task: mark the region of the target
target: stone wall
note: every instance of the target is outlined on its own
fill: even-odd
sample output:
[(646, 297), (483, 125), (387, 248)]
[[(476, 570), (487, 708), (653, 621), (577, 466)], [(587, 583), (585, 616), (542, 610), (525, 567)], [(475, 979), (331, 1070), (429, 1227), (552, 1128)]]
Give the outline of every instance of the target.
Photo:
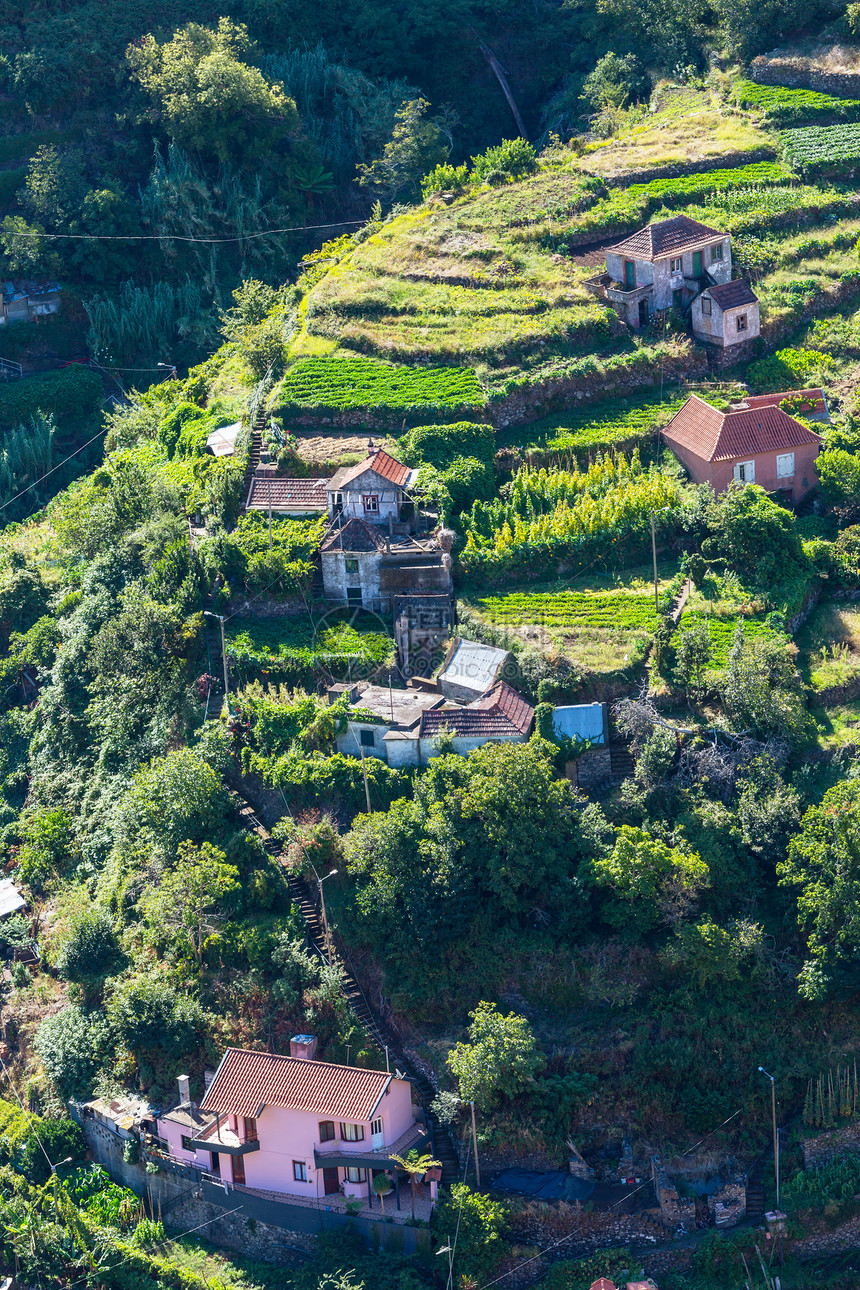
[(568, 778), (584, 792), (593, 792), (605, 787), (611, 781), (611, 753), (607, 746), (588, 750), (567, 766), (572, 768), (572, 772), (568, 772)]
[(790, 88), (809, 88), (819, 92), (854, 98), (860, 97), (860, 66), (856, 66), (857, 50), (852, 47), (835, 46), (821, 47), (808, 53), (788, 49), (761, 55), (753, 60), (749, 72), (751, 79), (761, 84), (786, 86)]
[(813, 1138), (805, 1139), (801, 1144), (801, 1148), (805, 1169), (811, 1169), (828, 1163), (838, 1156), (844, 1154), (857, 1154), (860, 1150), (860, 1124), (855, 1124), (844, 1128), (822, 1133)]

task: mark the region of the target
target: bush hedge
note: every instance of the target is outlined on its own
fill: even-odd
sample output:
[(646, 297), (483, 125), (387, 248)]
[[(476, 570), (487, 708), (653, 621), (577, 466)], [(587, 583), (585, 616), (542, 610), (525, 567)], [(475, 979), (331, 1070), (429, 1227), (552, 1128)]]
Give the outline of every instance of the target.
[(56, 371), (0, 385), (0, 423), (7, 429), (10, 424), (26, 422), (37, 412), (52, 413), (58, 418), (82, 416), (95, 410), (102, 400), (103, 390), (101, 378), (92, 370), (77, 364)]

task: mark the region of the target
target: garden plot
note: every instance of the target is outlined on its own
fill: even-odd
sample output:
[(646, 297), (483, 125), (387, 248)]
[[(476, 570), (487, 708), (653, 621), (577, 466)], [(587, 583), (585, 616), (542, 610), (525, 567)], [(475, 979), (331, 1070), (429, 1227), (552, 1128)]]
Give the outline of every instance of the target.
[(381, 620), (375, 615), (359, 611), (340, 611), (334, 610), (312, 624), (307, 615), (263, 620), (238, 616), (228, 620), (225, 631), (228, 658), (232, 669), (245, 681), (259, 677), (297, 684), (310, 682), (316, 677), (354, 678), (373, 675), (384, 665), (393, 664), (395, 651), (393, 640), (381, 628)]
[(801, 667), (805, 679), (820, 702), (835, 703), (856, 697), (860, 689), (860, 603), (829, 601), (817, 606), (798, 635)]
[[(598, 577), (509, 591), (498, 595), (475, 597), (465, 602), (469, 610), (493, 629), (493, 633), (536, 647), (551, 655), (563, 655), (585, 674), (607, 677), (630, 672), (641, 664), (659, 620), (655, 607), (653, 582), (648, 580), (645, 568), (631, 570), (621, 583)], [(661, 598), (671, 591), (674, 565), (669, 576), (660, 579)]]
[(483, 405), (484, 391), (471, 368), (410, 368), (382, 362), (347, 352), (338, 352), (329, 356), (300, 359), (289, 368), (280, 386), (280, 410), (286, 419), (301, 419), (303, 415), (326, 416), (370, 408), (382, 413), (399, 413), (433, 420), (452, 420)]

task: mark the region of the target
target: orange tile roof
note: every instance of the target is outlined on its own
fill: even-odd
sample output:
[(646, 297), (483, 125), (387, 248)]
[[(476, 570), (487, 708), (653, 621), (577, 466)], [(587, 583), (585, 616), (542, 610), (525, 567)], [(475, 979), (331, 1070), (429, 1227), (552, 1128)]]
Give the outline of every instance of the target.
[(499, 682), (486, 695), (469, 705), (460, 707), (444, 707), (423, 712), (419, 728), (419, 737), (435, 737), (444, 729), (455, 735), (472, 738), (512, 737), (517, 734), (527, 735), (534, 719), (534, 708), (505, 682)]
[(685, 215), (680, 215), (651, 223), (620, 243), (606, 249), (611, 252), (625, 255), (630, 258), (651, 261), (669, 256), (675, 256), (684, 251), (698, 248), (725, 237), (725, 233), (698, 222)]
[(743, 399), (743, 403), (750, 408), (759, 408), (769, 406), (778, 406), (784, 399), (802, 399), (805, 403), (812, 404), (811, 411), (816, 414), (826, 414), (827, 408), (823, 391), (820, 387), (803, 390), (795, 390), (755, 396), (750, 394)]
[(757, 456), (761, 453), (820, 443), (820, 438), (778, 407), (770, 406), (723, 412), (713, 407), (697, 396), (692, 394), (662, 433), (666, 443), (684, 448), (706, 461), (718, 461)]
[(591, 1285), (590, 1290), (617, 1290), (615, 1283), (607, 1278), (601, 1277)]
[(247, 509), (268, 509), (270, 504), (273, 511), (293, 511), (304, 513), (311, 511), (325, 511), (327, 507), (327, 478), (286, 478), (263, 474), (253, 476), (246, 505)]
[(393, 1078), (387, 1073), (280, 1055), (228, 1048), (201, 1105), (202, 1110), (216, 1110), (225, 1114), (254, 1117), (264, 1105), (307, 1111), (330, 1118), (358, 1122), (367, 1121)]
[(407, 482), (411, 473), (411, 469), (382, 450), (378, 449), (357, 465), (339, 470), (328, 485), (330, 490), (339, 490), (367, 471), (371, 470), (396, 486), (403, 487)]

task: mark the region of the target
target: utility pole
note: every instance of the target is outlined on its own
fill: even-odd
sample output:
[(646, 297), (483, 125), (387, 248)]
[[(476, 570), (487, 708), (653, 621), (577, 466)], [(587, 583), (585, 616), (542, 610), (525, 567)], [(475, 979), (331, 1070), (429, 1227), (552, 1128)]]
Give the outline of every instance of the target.
[(779, 1142), (776, 1115), (775, 1096), (775, 1078), (760, 1065), (759, 1072), (764, 1074), (771, 1081), (772, 1101), (772, 1119), (774, 1159), (776, 1194), (776, 1205), (778, 1210), (780, 1205), (780, 1175)]
[(332, 951), (331, 935), (326, 912), (323, 888), (323, 882), (337, 873), (337, 869), (333, 869), (327, 874), (321, 878), (316, 874), (320, 898), (322, 919), (327, 957), (329, 963), (331, 963)]
[(476, 1128), (475, 1105), (473, 1100), (470, 1100), (473, 1147), (475, 1160), (476, 1180), (477, 1189), (480, 1190), (481, 1184), (479, 1159), (478, 1152)]
[(272, 506), (271, 479), (268, 479), (267, 483), (268, 505), (268, 547), (270, 555), (272, 550)]

